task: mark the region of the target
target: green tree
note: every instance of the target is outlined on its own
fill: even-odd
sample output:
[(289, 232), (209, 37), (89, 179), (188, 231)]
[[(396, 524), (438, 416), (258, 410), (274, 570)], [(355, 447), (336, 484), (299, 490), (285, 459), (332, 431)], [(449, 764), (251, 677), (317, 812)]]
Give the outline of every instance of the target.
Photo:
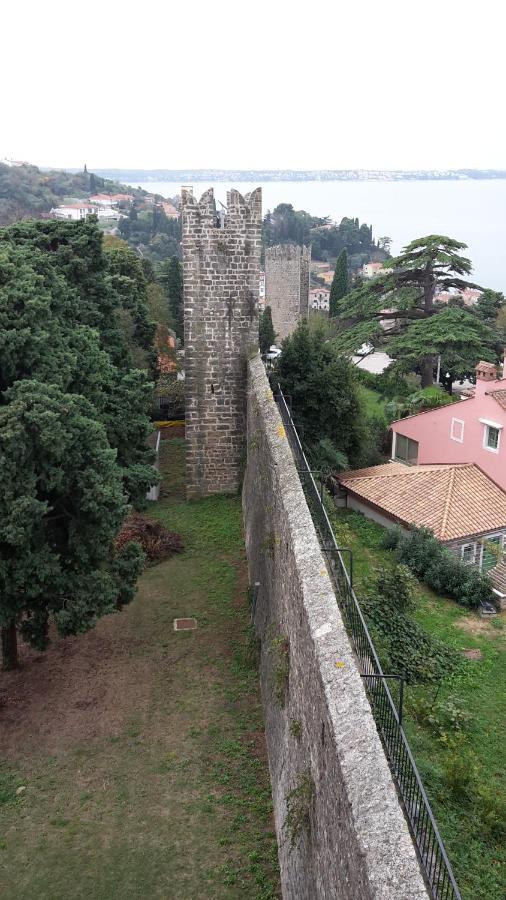
[(496, 323), (497, 318), (499, 311), (505, 306), (506, 301), (503, 293), (489, 289), (485, 289), (474, 305), (470, 307), (470, 311), (474, 312), (484, 323), (490, 327), (494, 328)]
[[(123, 299), (115, 279), (127, 278), (117, 272), (109, 273), (101, 248), (101, 236), (97, 225), (88, 223), (27, 223), (0, 231), (0, 391), (4, 392), (16, 382), (25, 379), (34, 379), (55, 385), (65, 392), (82, 395), (93, 404), (97, 420), (105, 426), (111, 446), (117, 451), (117, 459), (130, 502), (142, 506), (147, 489), (153, 480), (152, 453), (145, 442), (151, 427), (148, 417), (152, 387), (146, 374), (129, 366), (129, 352), (121, 331), (119, 315), (123, 309)], [(55, 229), (54, 225), (65, 225), (63, 229)], [(0, 407), (4, 401), (0, 393)]]
[(184, 341), (184, 317), (183, 284), (182, 269), (180, 261), (176, 256), (172, 256), (168, 262), (162, 265), (159, 275), (159, 279), (162, 283), (166, 291), (168, 299), (170, 313), (176, 335), (182, 341)]
[(266, 306), (259, 319), (259, 342), (260, 352), (262, 355), (268, 352), (269, 348), (275, 343), (276, 338), (276, 334), (274, 330), (272, 319), (272, 312), (270, 306)]
[[(496, 320), (495, 327), (503, 343), (506, 341), (506, 306), (505, 304), (498, 312)], [(505, 375), (506, 378), (506, 372)]]
[[(353, 352), (365, 342), (388, 344), (395, 339), (397, 349), (420, 370), (423, 388), (433, 384), (433, 373), (435, 361), (434, 346), (440, 346), (439, 333), (444, 331), (446, 319), (448, 326), (455, 324), (450, 315), (456, 310), (444, 310), (435, 303), (437, 291), (452, 288), (461, 289), (474, 285), (460, 276), (471, 274), (471, 261), (460, 254), (467, 245), (446, 236), (431, 235), (412, 241), (398, 257), (388, 260), (385, 264), (386, 272), (369, 281), (360, 288), (349, 293), (339, 306), (341, 331), (336, 340), (339, 347)], [(470, 342), (476, 339), (472, 315), (459, 320), (459, 342), (467, 328)], [(384, 326), (387, 321), (393, 325), (392, 330), (385, 331)], [(432, 323), (433, 316), (439, 320), (437, 324)], [(411, 339), (408, 332), (416, 329)], [(424, 346), (425, 333), (428, 337)]]
[(349, 287), (348, 264), (348, 257), (346, 249), (341, 251), (337, 261), (331, 286), (329, 304), (329, 316), (333, 317), (337, 315), (339, 302), (348, 292)]
[(139, 546), (130, 544), (117, 555), (114, 548), (114, 540), (127, 508), (115, 451), (110, 448), (104, 427), (97, 421), (94, 407), (85, 398), (64, 393), (58, 387), (24, 379), (4, 393), (4, 404), (0, 409), (0, 440), (2, 448), (0, 463), (0, 619), (4, 668), (13, 668), (17, 663), (16, 626), (33, 647), (44, 649), (47, 643), (49, 618), (53, 617), (60, 634), (75, 634), (89, 629), (102, 614), (114, 611), (132, 598), (136, 579), (142, 567), (143, 555)]
[(285, 395), (290, 398), (295, 422), (300, 431), (304, 443), (310, 454), (321, 457), (324, 451), (327, 459), (330, 455), (328, 442), (322, 448), (319, 444), (327, 439), (335, 450), (339, 451), (352, 461), (360, 457), (363, 441), (362, 411), (352, 366), (346, 358), (340, 355), (326, 340), (324, 329), (311, 327), (303, 320), (292, 335), (283, 341), (282, 354), (277, 361), (275, 373)]
[(397, 361), (401, 368), (408, 371), (418, 366), (420, 360), (429, 355), (431, 359), (441, 355), (441, 372), (450, 376), (446, 381), (460, 380), (474, 374), (475, 363), (480, 359), (493, 361), (494, 355), (492, 348), (494, 337), (493, 332), (475, 316), (465, 310), (457, 308), (448, 308), (426, 320), (413, 323), (405, 332), (390, 341), (389, 350)]

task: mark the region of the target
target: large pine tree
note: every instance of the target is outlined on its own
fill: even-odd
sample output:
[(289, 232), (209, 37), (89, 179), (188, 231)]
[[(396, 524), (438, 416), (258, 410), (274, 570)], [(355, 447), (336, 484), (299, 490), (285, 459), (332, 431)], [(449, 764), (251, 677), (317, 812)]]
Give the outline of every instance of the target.
[[(453, 309), (437, 304), (437, 291), (477, 286), (461, 277), (472, 273), (471, 261), (459, 253), (467, 245), (449, 237), (438, 235), (431, 235), (412, 241), (398, 257), (390, 259), (384, 264), (385, 272), (347, 294), (345, 302), (341, 299), (338, 304), (339, 332), (334, 340), (341, 351), (354, 352), (363, 344), (369, 342), (402, 354), (411, 367), (420, 370), (423, 388), (432, 385), (436, 358), (445, 346), (454, 340), (459, 352), (467, 340), (477, 357), (490, 358), (493, 337), (485, 327), (477, 329), (475, 316), (462, 310), (457, 322)], [(437, 316), (437, 323), (431, 320)]]
[(331, 286), (329, 305), (329, 313), (330, 317), (335, 317), (338, 313), (338, 308), (339, 302), (348, 292), (349, 285), (348, 266), (348, 258), (346, 249), (344, 249), (337, 259), (335, 270)]

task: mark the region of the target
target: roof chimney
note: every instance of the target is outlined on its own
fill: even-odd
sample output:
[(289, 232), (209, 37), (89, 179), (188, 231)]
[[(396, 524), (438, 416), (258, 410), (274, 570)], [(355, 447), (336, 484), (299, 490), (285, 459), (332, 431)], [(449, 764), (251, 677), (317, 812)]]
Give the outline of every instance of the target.
[(475, 370), (476, 372), (476, 379), (480, 381), (484, 381), (488, 382), (492, 381), (497, 380), (497, 369), (495, 365), (491, 363), (483, 361), (480, 361), (477, 365)]

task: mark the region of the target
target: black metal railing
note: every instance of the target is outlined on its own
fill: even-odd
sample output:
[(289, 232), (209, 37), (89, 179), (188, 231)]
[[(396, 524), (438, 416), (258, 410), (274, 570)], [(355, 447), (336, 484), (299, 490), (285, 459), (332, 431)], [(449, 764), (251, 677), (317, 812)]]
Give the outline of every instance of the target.
[(461, 900), (461, 896), (440, 834), (402, 725), (402, 686), (397, 710), (387, 683), (387, 678), (396, 677), (384, 674), (373, 642), (352, 585), (352, 567), (348, 572), (342, 553), (350, 552), (338, 546), (324, 503), (323, 491), (319, 489), (307, 460), (289, 409), (282, 392), (278, 384), (275, 396), (306, 498), (323, 550), (326, 555), (343, 619), (361, 670), (375, 720), (405, 811), (418, 852), (424, 874), (433, 900)]

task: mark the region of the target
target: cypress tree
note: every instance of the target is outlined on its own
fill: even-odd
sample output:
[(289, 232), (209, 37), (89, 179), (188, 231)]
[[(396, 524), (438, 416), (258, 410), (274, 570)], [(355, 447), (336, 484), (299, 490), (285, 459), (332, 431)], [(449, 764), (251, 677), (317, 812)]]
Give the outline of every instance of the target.
[(166, 266), (165, 264), (161, 279), (165, 286), (168, 297), (170, 313), (175, 333), (180, 340), (184, 341), (184, 312), (183, 289), (183, 280), (181, 263), (176, 256), (172, 256)]
[(267, 305), (260, 317), (259, 324), (259, 345), (261, 354), (267, 353), (269, 349), (275, 342), (276, 336), (273, 325), (272, 318), (271, 307)]
[(337, 315), (339, 301), (348, 293), (349, 284), (348, 277), (348, 261), (346, 248), (344, 248), (337, 259), (334, 275), (332, 282), (330, 294), (329, 309), (329, 316), (333, 317)]

